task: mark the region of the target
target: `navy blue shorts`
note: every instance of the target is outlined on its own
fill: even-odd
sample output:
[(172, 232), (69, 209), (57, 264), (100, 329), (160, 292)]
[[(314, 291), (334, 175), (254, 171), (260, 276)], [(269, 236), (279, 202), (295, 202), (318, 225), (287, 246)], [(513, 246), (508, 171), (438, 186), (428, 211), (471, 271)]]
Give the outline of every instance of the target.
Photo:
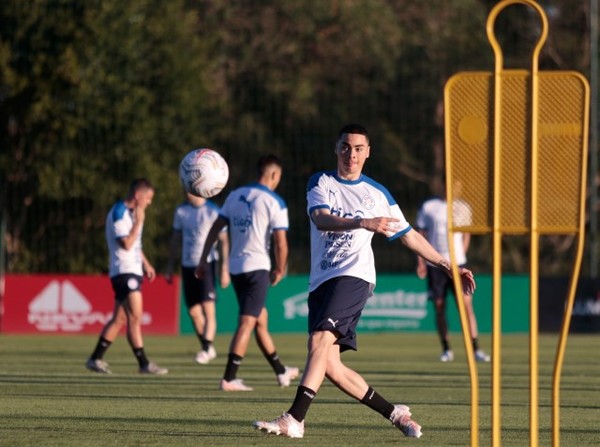
[(313, 291), (309, 293), (308, 302), (309, 313), (308, 318), (308, 325), (309, 333), (317, 331), (329, 331), (339, 335), (336, 342), (340, 347), (341, 352), (349, 349), (357, 350), (356, 329), (360, 316), (368, 298), (372, 296), (374, 288), (373, 284), (358, 278), (350, 276), (341, 276), (327, 280)]
[[(454, 295), (454, 283), (452, 279), (444, 270), (428, 265), (427, 270), (428, 298), (434, 300), (440, 298), (445, 300), (449, 291)], [(464, 265), (459, 266), (464, 268)]]
[(232, 284), (235, 291), (239, 306), (239, 315), (249, 315), (257, 318), (265, 306), (268, 290), (270, 283), (269, 271), (265, 270), (258, 270), (251, 272), (231, 275)]
[(194, 267), (181, 267), (183, 287), (186, 305), (189, 310), (192, 306), (208, 301), (216, 301), (215, 278), (216, 280), (216, 262), (207, 263), (204, 273), (203, 279), (199, 279), (194, 275), (195, 269)]
[(136, 291), (141, 291), (143, 279), (143, 276), (132, 274), (120, 274), (110, 278), (113, 290), (115, 293), (115, 300), (121, 303), (126, 299), (127, 299), (130, 293)]

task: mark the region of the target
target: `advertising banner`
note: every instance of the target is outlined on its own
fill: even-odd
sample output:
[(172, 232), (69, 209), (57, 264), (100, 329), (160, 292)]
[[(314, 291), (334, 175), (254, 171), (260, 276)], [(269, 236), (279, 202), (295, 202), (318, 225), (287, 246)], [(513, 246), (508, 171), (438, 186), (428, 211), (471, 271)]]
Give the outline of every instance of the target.
[[(581, 333), (587, 333), (600, 332), (600, 278), (580, 278), (577, 288), (570, 326), (570, 332)], [(569, 280), (565, 278), (540, 278), (540, 330), (544, 332), (558, 332), (563, 324), (564, 312), (568, 291)]]
[[(374, 296), (368, 300), (359, 324), (359, 331), (364, 332), (391, 331), (415, 331), (436, 332), (433, 308), (427, 297), (426, 282), (411, 274), (379, 274)], [(273, 332), (306, 332), (308, 309), (307, 301), (308, 275), (290, 275), (269, 290), (267, 305), (269, 312), (269, 329)], [(502, 324), (504, 332), (527, 332), (529, 325), (529, 281), (527, 276), (512, 275), (503, 277), (502, 286)], [(477, 275), (477, 289), (473, 301), (480, 333), (490, 333), (492, 328), (492, 284), (491, 275)], [(222, 333), (235, 331), (238, 317), (238, 305), (232, 286), (225, 289), (219, 289), (217, 305), (218, 332)], [(449, 295), (447, 310), (449, 329), (454, 332), (461, 332), (460, 319), (453, 295)], [(181, 333), (193, 333), (192, 328), (182, 296), (181, 317)]]
[[(104, 275), (6, 275), (5, 294), (3, 298), (4, 311), (1, 328), (3, 333), (83, 333), (98, 334), (111, 316), (114, 308), (114, 295), (109, 278)], [(177, 285), (168, 285), (162, 277), (152, 282), (144, 281), (142, 288), (144, 304), (143, 323), (143, 332), (149, 334), (177, 334), (179, 330), (179, 301)]]

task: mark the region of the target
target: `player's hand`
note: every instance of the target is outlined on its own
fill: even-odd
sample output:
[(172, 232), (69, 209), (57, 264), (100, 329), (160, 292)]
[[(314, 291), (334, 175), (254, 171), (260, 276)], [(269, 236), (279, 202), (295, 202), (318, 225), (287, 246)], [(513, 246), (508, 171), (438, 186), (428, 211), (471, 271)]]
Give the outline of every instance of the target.
[(476, 283), (473, 274), (469, 269), (465, 268), (459, 268), (459, 273), (461, 277), (461, 281), (462, 285), (463, 293), (467, 295), (472, 295), (476, 288)]
[(423, 262), (419, 262), (417, 266), (416, 273), (419, 279), (426, 279), (427, 275), (427, 265)]
[(143, 223), (145, 219), (145, 208), (139, 205), (139, 204), (137, 205), (136, 205), (133, 211), (134, 217), (135, 222)]
[(146, 277), (148, 278), (150, 282), (154, 281), (155, 277), (156, 279), (156, 274), (155, 270), (152, 265), (149, 265), (149, 264), (144, 267)]
[(196, 268), (194, 272), (194, 276), (198, 279), (203, 280), (204, 278), (205, 264), (204, 262), (200, 262)]
[(274, 286), (280, 282), (283, 278), (285, 274), (286, 273), (282, 270), (275, 268), (277, 269), (273, 269), (270, 273), (270, 278), (271, 286)]
[(362, 228), (363, 228), (376, 233), (380, 233), (389, 236), (395, 234), (397, 230), (396, 224), (400, 220), (395, 218), (389, 217), (375, 217), (377, 218), (362, 219), (361, 224)]
[(220, 287), (224, 289), (228, 287), (231, 281), (230, 275), (228, 269), (224, 269), (221, 273), (220, 278)]

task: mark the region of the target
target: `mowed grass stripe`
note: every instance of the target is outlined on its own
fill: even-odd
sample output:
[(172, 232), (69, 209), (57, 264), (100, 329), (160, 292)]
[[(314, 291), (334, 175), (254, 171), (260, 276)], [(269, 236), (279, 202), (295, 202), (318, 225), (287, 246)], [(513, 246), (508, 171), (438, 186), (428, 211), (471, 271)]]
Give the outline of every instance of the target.
[[(96, 336), (33, 336), (1, 335), (0, 344), (0, 446), (135, 446), (315, 445), (372, 446), (387, 445), (470, 446), (470, 381), (460, 334), (453, 334), (456, 362), (443, 364), (438, 361), (439, 351), (436, 334), (385, 333), (359, 335), (359, 352), (344, 354), (345, 361), (360, 372), (376, 390), (393, 402), (410, 404), (415, 419), (423, 426), (423, 437), (417, 440), (406, 438), (379, 415), (352, 400), (329, 383), (324, 384), (308, 414), (305, 437), (299, 440), (264, 435), (250, 427), (254, 419), (272, 418), (287, 410), (295, 394), (295, 386), (285, 389), (277, 387), (274, 375), (255, 345), (251, 346), (238, 375), (256, 389), (248, 393), (224, 393), (217, 388), (224, 369), (230, 334), (220, 335), (215, 342), (219, 357), (209, 365), (197, 365), (193, 359), (198, 343), (194, 336), (161, 337), (146, 336), (146, 349), (150, 358), (171, 369), (169, 375), (162, 377), (138, 376), (133, 356), (123, 337), (116, 341), (105, 357), (115, 374), (108, 376), (98, 375), (85, 370), (84, 363), (96, 341)], [(561, 446), (600, 445), (600, 433), (597, 428), (600, 413), (600, 336), (570, 335), (563, 369), (561, 393)], [(502, 446), (529, 445), (529, 390), (528, 335), (504, 335), (502, 346)], [(540, 339), (540, 445), (550, 445), (551, 383), (557, 336), (543, 335)], [(491, 364), (479, 364), (480, 396), (480, 445), (489, 445), (491, 433)], [(284, 364), (304, 367), (306, 335), (274, 334)], [(480, 341), (485, 348), (490, 345), (489, 336)]]

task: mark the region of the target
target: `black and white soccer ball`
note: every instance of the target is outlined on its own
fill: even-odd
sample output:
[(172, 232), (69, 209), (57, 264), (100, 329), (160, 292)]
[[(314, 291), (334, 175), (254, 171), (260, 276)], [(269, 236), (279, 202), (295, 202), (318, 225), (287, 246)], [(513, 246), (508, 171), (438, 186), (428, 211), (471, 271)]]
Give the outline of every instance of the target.
[(220, 193), (227, 183), (229, 175), (229, 170), (227, 162), (219, 153), (212, 149), (206, 148), (199, 148), (188, 153), (182, 160), (180, 164), (179, 171), (180, 179), (185, 190), (193, 195), (206, 198), (210, 198)]

